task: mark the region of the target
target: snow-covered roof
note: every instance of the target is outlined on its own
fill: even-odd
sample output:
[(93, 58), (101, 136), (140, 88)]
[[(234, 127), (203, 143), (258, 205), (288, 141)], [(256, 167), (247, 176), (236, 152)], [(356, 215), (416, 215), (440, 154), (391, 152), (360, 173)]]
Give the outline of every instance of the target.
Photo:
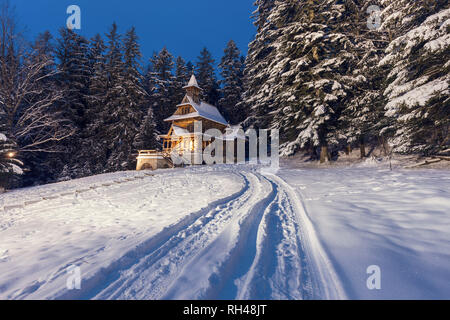
[(174, 134), (177, 136), (183, 136), (190, 135), (189, 131), (187, 129), (177, 126), (174, 125), (173, 128)]
[(192, 75), (189, 82), (187, 86), (186, 86), (182, 88), (185, 89), (191, 87), (195, 87), (201, 90), (202, 90), (199, 86), (195, 76), (193, 73)]
[(206, 103), (202, 101), (200, 104), (193, 105), (193, 106), (198, 112), (201, 116), (210, 120), (227, 125), (228, 125), (228, 123), (220, 113), (218, 109), (216, 107)]
[(202, 101), (199, 103), (195, 103), (191, 96), (187, 96), (189, 102), (178, 106), (186, 105), (190, 105), (197, 111), (189, 114), (181, 115), (174, 115), (164, 120), (167, 121), (172, 121), (191, 118), (196, 117), (200, 117), (219, 123), (224, 125), (228, 125), (228, 123), (220, 113), (218, 109), (214, 106)]

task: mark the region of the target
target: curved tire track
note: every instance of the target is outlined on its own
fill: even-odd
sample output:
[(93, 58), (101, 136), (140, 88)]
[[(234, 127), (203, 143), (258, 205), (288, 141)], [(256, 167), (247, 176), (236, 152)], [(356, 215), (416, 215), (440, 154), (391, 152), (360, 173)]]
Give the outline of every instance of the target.
[[(269, 184), (271, 190), (259, 202), (254, 205), (249, 213), (234, 221), (201, 253), (186, 266), (184, 272), (175, 280), (163, 298), (168, 299), (190, 299), (194, 298), (211, 300), (215, 299), (226, 300), (236, 299), (243, 300), (280, 299), (341, 299), (345, 297), (339, 281), (316, 236), (313, 228), (304, 210), (304, 206), (290, 186), (276, 176), (259, 176), (259, 184)], [(221, 249), (228, 252), (225, 256), (217, 254)], [(194, 270), (203, 270), (197, 274)]]
[[(105, 299), (114, 297), (114, 292), (128, 283), (140, 275), (131, 271), (141, 266), (141, 272), (147, 261), (147, 266), (152, 263), (151, 258), (153, 257), (160, 256), (163, 251), (167, 253), (170, 251), (170, 245), (172, 245), (182, 238), (181, 235), (188, 230), (191, 231), (199, 229), (197, 223), (203, 221), (204, 223), (216, 215), (215, 211), (219, 208), (228, 206), (229, 203), (237, 200), (249, 193), (250, 184), (245, 175), (240, 175), (245, 181), (244, 187), (238, 192), (228, 197), (216, 201), (210, 204), (205, 208), (191, 214), (177, 223), (164, 229), (157, 235), (130, 251), (107, 267), (102, 269), (88, 279), (83, 280), (82, 290), (72, 291), (63, 293), (54, 298), (63, 300), (66, 299)], [(129, 273), (134, 273), (134, 277), (128, 276)]]
[(253, 170), (233, 171), (229, 173), (240, 175), (245, 181), (245, 187), (236, 194), (211, 204), (206, 208), (190, 215), (176, 224), (167, 228), (83, 282), (83, 291), (71, 292), (60, 295), (58, 299), (245, 299), (344, 299), (345, 294), (333, 268), (317, 237), (300, 195), (278, 176), (268, 174), (262, 175)]

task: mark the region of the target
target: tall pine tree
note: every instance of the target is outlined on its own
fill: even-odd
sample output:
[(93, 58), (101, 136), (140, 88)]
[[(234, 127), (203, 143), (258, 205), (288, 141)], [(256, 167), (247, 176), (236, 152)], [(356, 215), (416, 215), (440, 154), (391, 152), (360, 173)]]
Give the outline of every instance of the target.
[(157, 129), (160, 132), (166, 132), (169, 128), (169, 124), (165, 123), (164, 120), (172, 115), (176, 109), (176, 105), (181, 101), (175, 101), (176, 85), (174, 74), (173, 76), (174, 63), (172, 54), (165, 47), (157, 54), (155, 54), (151, 60), (151, 69), (153, 73), (152, 80), (155, 87), (151, 98), (153, 101), (153, 109), (155, 117)]
[(386, 50), (386, 55), (379, 64), (386, 71), (386, 85), (383, 93), (387, 100), (385, 107), (385, 116), (393, 120), (391, 126), (382, 129), (386, 132), (392, 131), (393, 136), (391, 142), (395, 152), (430, 154), (449, 148), (450, 142), (450, 121), (448, 115), (450, 103), (449, 96), (450, 88), (450, 51), (449, 32), (450, 6), (448, 1), (418, 1), (411, 3), (403, 0), (393, 2), (384, 0), (383, 3), (386, 7), (383, 13), (383, 29), (390, 34), (390, 43)]
[(89, 172), (83, 173), (83, 149), (79, 147), (78, 142), (83, 140), (85, 137), (87, 122), (87, 104), (86, 97), (89, 91), (89, 81), (90, 75), (88, 56), (88, 42), (85, 38), (66, 28), (60, 29), (60, 36), (57, 41), (56, 52), (57, 61), (59, 61), (58, 68), (59, 73), (57, 78), (60, 86), (65, 90), (64, 99), (60, 109), (72, 123), (76, 131), (70, 138), (65, 141), (64, 145), (67, 149), (60, 161), (65, 164), (65, 170), (61, 173), (61, 178), (73, 178), (88, 174)]
[(196, 64), (195, 71), (196, 77), (200, 87), (203, 89), (203, 99), (208, 103), (217, 106), (220, 96), (219, 87), (215, 73), (215, 62), (210, 52), (205, 47), (201, 52)]
[(131, 95), (130, 87), (132, 84), (131, 78), (127, 76), (127, 72), (131, 72), (135, 66), (134, 61), (139, 55), (134, 30), (128, 32), (123, 43), (117, 29), (115, 22), (107, 35), (108, 41), (108, 46), (106, 56), (106, 71), (108, 75), (108, 86), (105, 98), (105, 107), (102, 115), (105, 120), (105, 138), (108, 147), (106, 168), (111, 171), (129, 169), (133, 168), (133, 142), (138, 130), (138, 126), (140, 121), (140, 110), (137, 108), (136, 97)]
[(283, 154), (290, 155), (301, 149), (308, 149), (313, 156), (318, 155), (317, 148), (322, 146), (321, 157), (324, 161), (328, 156), (328, 144), (336, 145), (333, 134), (337, 127), (341, 107), (347, 97), (349, 88), (345, 84), (344, 77), (349, 71), (349, 67), (356, 58), (351, 52), (352, 44), (346, 31), (342, 27), (345, 23), (347, 7), (339, 1), (321, 1), (309, 0), (304, 2), (292, 1), (276, 1), (270, 12), (263, 11), (268, 16), (264, 22), (258, 21), (259, 31), (255, 41), (251, 44), (247, 65), (246, 78), (249, 82), (245, 96), (246, 103), (252, 108), (252, 114), (247, 122), (268, 128), (276, 128), (280, 130), (282, 144), (281, 149)]
[(244, 120), (245, 117), (244, 110), (241, 110), (237, 107), (242, 100), (243, 88), (243, 76), (242, 72), (243, 70), (240, 52), (233, 40), (230, 40), (224, 51), (224, 54), (219, 65), (221, 72), (222, 79), (219, 83), (222, 85), (221, 92), (222, 97), (219, 102), (219, 106), (225, 117), (231, 124), (236, 124)]
[(86, 119), (85, 115), (86, 107), (85, 97), (88, 92), (90, 72), (89, 74), (88, 51), (88, 42), (85, 38), (66, 28), (60, 29), (60, 37), (56, 49), (56, 57), (59, 62), (58, 66), (59, 74), (58, 79), (65, 90), (65, 108), (69, 118), (71, 119), (78, 131), (85, 129)]
[(110, 153), (108, 159), (107, 167), (111, 170), (131, 169), (134, 165), (133, 150), (133, 143), (139, 127), (141, 119), (141, 115), (140, 108), (144, 98), (145, 93), (141, 85), (141, 80), (138, 68), (141, 55), (134, 27), (127, 32), (122, 43), (121, 37), (118, 33), (116, 24), (113, 24), (109, 34), (107, 35), (109, 42), (108, 51), (106, 56), (107, 60), (106, 66), (109, 78), (109, 85), (106, 97), (106, 109), (109, 113), (109, 118), (107, 122), (107, 135), (110, 148)]
[(347, 74), (343, 79), (344, 83), (351, 90), (347, 90), (348, 95), (339, 119), (339, 125), (334, 138), (341, 143), (341, 147), (348, 153), (355, 147), (359, 147), (361, 158), (367, 155), (365, 144), (375, 144), (381, 139), (380, 130), (385, 123), (383, 116), (384, 99), (380, 92), (384, 79), (378, 64), (383, 56), (383, 52), (387, 44), (387, 33), (380, 31), (380, 25), (375, 25), (376, 20), (371, 22), (368, 14), (369, 8), (378, 3), (364, 0), (353, 0), (347, 2), (347, 17), (341, 28), (349, 35), (352, 45), (349, 51), (355, 58), (349, 68)]
[(153, 110), (150, 106), (147, 110), (147, 114), (144, 117), (138, 132), (135, 138), (133, 145), (137, 150), (155, 150), (160, 147), (160, 143), (156, 129), (156, 126), (153, 113)]
[(182, 100), (185, 94), (185, 90), (183, 88), (188, 82), (190, 78), (190, 74), (183, 58), (179, 57), (178, 57), (176, 61), (175, 80), (175, 89), (176, 91), (174, 99), (177, 103), (181, 103)]
[(271, 72), (269, 65), (276, 55), (277, 41), (280, 33), (275, 21), (268, 19), (275, 6), (275, 0), (259, 0), (254, 3), (257, 7), (253, 15), (254, 23), (257, 28), (257, 33), (254, 40), (249, 45), (249, 49), (245, 64), (243, 101), (239, 109), (246, 109), (248, 114), (246, 121), (244, 122), (245, 126), (252, 126), (266, 129), (270, 127), (270, 123), (271, 119), (268, 115), (273, 108), (273, 97), (271, 91), (272, 86), (268, 81)]
[(91, 174), (103, 173), (106, 169), (108, 144), (106, 133), (105, 111), (106, 95), (108, 88), (108, 75), (106, 65), (106, 58), (105, 56), (106, 46), (100, 34), (98, 34), (91, 39), (89, 53), (89, 64), (91, 71), (91, 75), (89, 87), (89, 92), (86, 98), (88, 105), (88, 109), (86, 113), (88, 119), (88, 123), (86, 129), (86, 136), (83, 142), (83, 151), (85, 155), (83, 159), (85, 170)]

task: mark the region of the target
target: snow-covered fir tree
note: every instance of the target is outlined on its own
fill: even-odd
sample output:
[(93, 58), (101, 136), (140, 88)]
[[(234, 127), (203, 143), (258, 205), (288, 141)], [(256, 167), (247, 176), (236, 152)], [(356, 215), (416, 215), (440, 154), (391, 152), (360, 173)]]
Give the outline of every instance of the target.
[(106, 148), (106, 152), (105, 156), (107, 160), (104, 167), (111, 171), (125, 168), (128, 164), (127, 161), (124, 161), (122, 152), (118, 151), (123, 143), (121, 135), (124, 131), (121, 127), (121, 121), (120, 117), (122, 105), (126, 96), (125, 88), (123, 86), (123, 61), (121, 37), (118, 32), (115, 22), (110, 29), (109, 33), (106, 35), (107, 39), (107, 47), (105, 56), (106, 60), (105, 65), (105, 71), (107, 75), (107, 86), (104, 99), (104, 104), (101, 116), (104, 123), (103, 135)]
[(274, 21), (268, 19), (275, 5), (275, 0), (259, 0), (254, 3), (258, 6), (253, 15), (255, 21), (254, 23), (257, 28), (257, 33), (254, 40), (249, 45), (249, 49), (245, 64), (244, 79), (244, 87), (243, 102), (237, 107), (247, 110), (248, 116), (245, 122), (246, 126), (253, 126), (263, 128), (269, 128), (271, 119), (267, 116), (272, 107), (273, 109), (273, 99), (271, 91), (272, 86), (268, 81), (270, 73), (269, 65), (276, 55), (277, 45), (277, 40), (279, 36), (279, 31)]
[(203, 90), (203, 99), (208, 103), (213, 105), (217, 105), (220, 98), (219, 86), (215, 72), (215, 62), (211, 54), (206, 48), (202, 48), (204, 49), (200, 52), (200, 56), (197, 58), (197, 62), (195, 68), (195, 74), (199, 85)]
[(221, 60), (219, 67), (222, 79), (219, 83), (221, 84), (221, 88), (220, 92), (222, 97), (219, 102), (219, 106), (226, 119), (232, 124), (236, 124), (242, 121), (245, 117), (244, 110), (238, 109), (238, 104), (242, 101), (243, 85), (243, 76), (242, 72), (243, 70), (241, 56), (240, 52), (233, 40), (230, 40), (227, 45), (224, 51), (224, 55)]
[(254, 20), (254, 24), (257, 28), (258, 32), (260, 32), (264, 27), (265, 26), (272, 9), (275, 5), (276, 0), (256, 0), (254, 3), (256, 10), (253, 12), (252, 17)]
[(84, 116), (86, 109), (85, 97), (88, 92), (90, 74), (88, 60), (88, 47), (89, 43), (85, 38), (66, 28), (60, 29), (60, 37), (57, 41), (56, 52), (56, 59), (59, 61), (58, 66), (58, 79), (61, 85), (65, 90), (64, 103), (64, 107), (70, 120), (73, 122), (78, 131), (82, 131), (85, 127), (86, 116)]
[(450, 121), (449, 116), (450, 100), (449, 96), (450, 70), (450, 6), (448, 1), (411, 1), (381, 1), (385, 7), (382, 15), (383, 21), (382, 28), (389, 33), (391, 40), (386, 50), (386, 55), (379, 64), (386, 69), (387, 84), (383, 93), (387, 100), (385, 107), (385, 116), (392, 119), (392, 125), (382, 128), (384, 132), (393, 131), (392, 144), (395, 152), (429, 154), (448, 148), (450, 143)]
[[(131, 158), (133, 153), (131, 147), (139, 149), (155, 149), (157, 146), (157, 134), (153, 114), (153, 110), (148, 103), (148, 94), (144, 86), (144, 78), (140, 71), (140, 62), (142, 55), (137, 41), (138, 39), (134, 28), (133, 28), (126, 33), (124, 44), (124, 81), (125, 79), (124, 85), (126, 89), (128, 97), (128, 109), (133, 110), (132, 113), (135, 117), (136, 124), (138, 129), (134, 136), (133, 142), (129, 150), (129, 155)], [(139, 110), (146, 111), (146, 113), (144, 117), (138, 112)], [(133, 163), (133, 159), (129, 160)]]
[(106, 58), (105, 56), (106, 46), (103, 39), (100, 34), (96, 34), (90, 41), (89, 51), (88, 56), (91, 75), (89, 85), (89, 91), (86, 99), (88, 106), (86, 113), (87, 123), (82, 146), (82, 152), (84, 153), (83, 162), (87, 174), (96, 174), (104, 172), (107, 159), (107, 155), (108, 141), (106, 133), (106, 125), (104, 116), (106, 99), (106, 95), (108, 88), (108, 75), (106, 69)]
[(141, 118), (141, 114), (140, 107), (143, 100), (144, 91), (140, 83), (138, 67), (138, 62), (141, 56), (134, 28), (126, 33), (123, 43), (117, 29), (117, 25), (113, 24), (107, 36), (108, 40), (108, 47), (106, 55), (106, 70), (108, 74), (108, 87), (105, 99), (105, 110), (108, 114), (103, 113), (106, 120), (106, 136), (109, 148), (108, 153), (107, 168), (110, 170), (117, 170), (130, 169), (134, 167), (133, 150), (133, 143), (139, 127)]
[(86, 100), (89, 90), (89, 80), (91, 76), (88, 57), (89, 49), (89, 41), (73, 31), (66, 28), (61, 28), (55, 51), (55, 55), (58, 62), (58, 74), (56, 78), (60, 87), (64, 90), (64, 97), (60, 109), (70, 121), (75, 131), (73, 135), (62, 144), (66, 149), (64, 153), (59, 156), (59, 161), (65, 164), (65, 169), (61, 174), (60, 179), (74, 178), (81, 176), (88, 175), (89, 171), (85, 172), (84, 160), (85, 158), (84, 150), (79, 147), (79, 142), (86, 138), (86, 129), (88, 118), (86, 114), (88, 107), (88, 103)]
[(355, 0), (347, 2), (347, 18), (341, 28), (349, 34), (352, 46), (349, 50), (354, 58), (347, 74), (343, 79), (344, 83), (349, 87), (348, 96), (340, 114), (338, 128), (335, 133), (335, 140), (339, 142), (348, 154), (354, 147), (359, 147), (361, 158), (367, 155), (365, 146), (369, 143), (374, 144), (380, 140), (380, 130), (385, 124), (383, 117), (384, 100), (380, 92), (384, 80), (378, 64), (382, 57), (385, 48), (388, 42), (386, 33), (380, 30), (380, 26), (376, 20), (370, 20), (370, 9), (375, 5), (380, 5), (376, 1)]
[(186, 65), (185, 61), (182, 57), (178, 57), (176, 61), (175, 74), (175, 93), (174, 100), (175, 100), (177, 104), (181, 102), (185, 94), (185, 90), (183, 88), (188, 82), (192, 73), (192, 70), (190, 74)]
[(341, 107), (347, 97), (349, 88), (343, 79), (355, 58), (350, 51), (352, 44), (343, 24), (347, 18), (346, 6), (338, 1), (316, 1), (311, 0), (303, 2), (291, 1), (275, 1), (275, 5), (267, 19), (267, 25), (261, 31), (268, 40), (262, 39), (262, 46), (269, 46), (264, 67), (267, 71), (263, 71), (262, 88), (256, 92), (256, 99), (262, 99), (256, 109), (257, 117), (268, 119), (260, 123), (280, 129), (283, 154), (290, 155), (301, 149), (307, 149), (315, 156), (317, 147), (322, 146), (322, 160), (328, 156), (328, 144), (336, 144), (332, 134), (337, 127)]
[[(386, 137), (394, 136), (393, 143), (397, 152), (433, 152), (448, 146), (448, 32), (447, 1), (358, 1), (309, 0), (305, 1), (258, 1), (255, 15), (258, 31), (254, 41), (250, 45), (246, 62), (244, 103), (250, 112), (245, 124), (268, 128), (280, 128), (283, 155), (291, 155), (300, 150), (307, 151), (316, 158), (320, 146), (323, 161), (331, 152), (361, 146), (361, 157), (366, 155), (365, 144), (382, 143)], [(370, 28), (368, 22), (372, 5), (379, 5), (382, 9), (380, 28)]]
[(155, 150), (160, 147), (160, 143), (158, 135), (156, 130), (156, 126), (153, 114), (153, 110), (150, 106), (147, 110), (147, 114), (144, 117), (138, 132), (135, 138), (133, 145), (135, 149), (140, 150)]
[(172, 54), (164, 47), (159, 53), (154, 55), (151, 60), (151, 69), (153, 73), (152, 77), (152, 81), (154, 85), (154, 89), (151, 98), (153, 102), (153, 113), (155, 117), (156, 124), (158, 132), (164, 132), (169, 129), (168, 124), (163, 121), (173, 114), (176, 109), (176, 105), (181, 101), (175, 101), (176, 85), (174, 74), (173, 76), (174, 63)]
[(150, 58), (150, 63), (148, 64), (144, 74), (143, 85), (147, 93), (147, 96), (148, 106), (154, 109), (155, 108), (157, 107), (154, 100), (154, 95), (156, 92), (156, 79), (153, 66), (153, 62), (155, 59), (157, 55), (158, 54), (154, 52), (151, 59)]

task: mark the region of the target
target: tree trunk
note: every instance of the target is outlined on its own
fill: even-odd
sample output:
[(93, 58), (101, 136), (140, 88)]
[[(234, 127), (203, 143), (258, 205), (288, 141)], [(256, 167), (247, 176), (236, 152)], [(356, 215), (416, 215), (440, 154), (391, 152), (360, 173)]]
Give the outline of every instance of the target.
[(351, 145), (349, 143), (346, 147), (345, 151), (346, 155), (350, 155), (352, 151)]
[(317, 156), (316, 147), (315, 149), (314, 145), (311, 145), (310, 149), (311, 159), (316, 160), (317, 160)]
[(361, 137), (360, 140), (360, 153), (361, 159), (365, 158), (366, 157), (366, 153), (365, 146), (364, 137)]
[(322, 146), (321, 148), (320, 163), (324, 163), (329, 161), (328, 147), (326, 146)]
[(382, 143), (384, 154), (384, 156), (388, 156), (388, 147), (386, 141), (384, 137), (384, 135), (381, 136)]

